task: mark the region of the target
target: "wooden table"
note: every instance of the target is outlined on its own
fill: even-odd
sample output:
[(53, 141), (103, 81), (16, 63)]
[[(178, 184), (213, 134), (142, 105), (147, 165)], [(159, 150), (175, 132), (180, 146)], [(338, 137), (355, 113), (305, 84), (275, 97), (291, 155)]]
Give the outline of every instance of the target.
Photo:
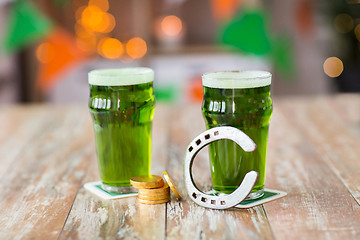
[[(186, 197), (178, 203), (173, 196), (170, 203), (150, 206), (138, 203), (135, 197), (117, 200), (103, 200), (86, 191), (83, 187), (84, 183), (99, 179), (90, 116), (86, 106), (56, 106), (50, 105), (2, 106), (0, 113), (0, 191), (0, 239), (201, 239), (360, 239), (360, 94), (316, 97), (274, 98), (274, 111), (270, 131), (266, 187), (289, 192), (285, 198), (249, 209), (212, 210), (199, 207)], [(186, 196), (183, 180), (182, 163), (186, 147), (191, 140), (205, 129), (201, 114), (200, 105), (169, 105), (157, 104), (153, 128), (153, 151), (152, 174), (160, 174), (164, 170), (168, 171), (176, 181), (182, 194)], [(207, 151), (201, 151), (196, 160), (195, 172), (198, 185), (206, 188), (210, 187)]]

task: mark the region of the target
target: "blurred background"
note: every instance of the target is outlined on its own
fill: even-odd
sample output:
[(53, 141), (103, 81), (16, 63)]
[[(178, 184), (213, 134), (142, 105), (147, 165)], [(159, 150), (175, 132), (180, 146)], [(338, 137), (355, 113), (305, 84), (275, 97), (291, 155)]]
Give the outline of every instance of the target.
[(143, 66), (148, 66), (155, 70), (155, 93), (158, 101), (169, 102), (200, 102), (202, 98), (201, 74), (208, 71), (231, 70), (266, 70), (273, 73), (272, 90), (273, 96), (302, 94), (311, 95), (341, 92), (360, 92), (360, 0), (187, 0), (9, 0), (0, 0), (0, 103), (37, 102), (87, 102), (89, 94), (87, 74), (92, 69)]

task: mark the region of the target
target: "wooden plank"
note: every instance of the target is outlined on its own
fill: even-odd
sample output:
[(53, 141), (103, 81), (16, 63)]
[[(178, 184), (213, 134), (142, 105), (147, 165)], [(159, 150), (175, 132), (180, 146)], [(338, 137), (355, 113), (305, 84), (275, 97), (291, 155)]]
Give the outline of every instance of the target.
[[(10, 166), (2, 177), (0, 183), (0, 190), (2, 194), (0, 198), (0, 239), (7, 239), (40, 238), (47, 239), (56, 238), (60, 233), (87, 167), (90, 150), (88, 143), (89, 135), (86, 127), (88, 123), (89, 116), (83, 112), (83, 108), (73, 107), (68, 107), (59, 108), (51, 106), (44, 106), (24, 110), (20, 107), (19, 111), (28, 111), (35, 115), (28, 118), (17, 119), (18, 113), (7, 117), (13, 120), (19, 128), (23, 130), (21, 134), (25, 144), (16, 155), (15, 161)], [(32, 130), (31, 123), (35, 123)], [(13, 146), (9, 151), (17, 147)]]
[[(179, 191), (186, 198), (178, 203), (172, 195), (172, 203), (152, 206), (140, 204), (133, 198), (109, 201), (102, 200), (85, 191), (81, 184), (99, 179), (90, 118), (86, 107), (49, 106), (3, 107), (0, 116), (0, 151), (2, 155), (0, 173), (0, 239), (54, 238), (67, 239), (119, 238), (142, 239), (201, 239), (294, 239), (360, 239), (359, 178), (360, 164), (358, 160), (360, 136), (360, 105), (359, 95), (343, 95), (330, 98), (310, 98), (274, 99), (275, 110), (270, 129), (269, 151), (266, 187), (288, 191), (288, 197), (247, 210), (234, 209), (219, 211), (199, 207), (187, 198), (183, 182), (182, 163), (186, 147), (191, 140), (205, 129), (200, 106), (157, 106), (154, 122), (152, 173), (159, 174), (166, 169), (179, 186)], [(204, 149), (199, 154), (194, 167), (198, 186), (203, 189), (211, 187), (207, 153)]]
[[(335, 173), (343, 182), (360, 205), (360, 163), (359, 159), (360, 153), (360, 95), (346, 97), (348, 104), (341, 103), (339, 98), (327, 99), (329, 98), (318, 98), (313, 100), (311, 105), (303, 101), (298, 101), (297, 107), (302, 114), (298, 112), (291, 116), (292, 122), (303, 129), (307, 135), (316, 145), (320, 153)], [(291, 102), (287, 102), (284, 106), (288, 112), (291, 107)]]
[(343, 123), (347, 125), (351, 131), (359, 136), (360, 136), (359, 124), (360, 122), (360, 94), (340, 94), (342, 95), (338, 95), (332, 96), (326, 99), (323, 99), (323, 101), (326, 101), (328, 106), (334, 109), (333, 113), (336, 113), (337, 117), (341, 119)]
[[(94, 239), (98, 238), (107, 239), (165, 239), (165, 224), (166, 204), (152, 205), (139, 204), (136, 197), (114, 200), (103, 200), (88, 192), (82, 186), (75, 200), (67, 221), (61, 234), (60, 239)], [(152, 173), (157, 174), (161, 174), (165, 169), (167, 158), (166, 148), (165, 148), (167, 140), (168, 118), (167, 114), (169, 106), (157, 105), (153, 123), (152, 150)], [(95, 148), (93, 147), (93, 151), (94, 157), (91, 162), (90, 168), (83, 182), (83, 183), (99, 180), (99, 176), (98, 171), (95, 154)]]
[[(167, 168), (178, 184), (180, 192), (184, 196), (184, 200), (178, 202), (173, 198), (167, 209), (167, 225), (166, 234), (168, 239), (273, 239), (272, 233), (263, 208), (261, 206), (246, 210), (237, 209), (233, 209), (222, 211), (203, 208), (197, 205), (188, 198), (184, 185), (184, 181), (182, 171), (183, 159), (187, 146), (194, 137), (206, 129), (202, 118), (200, 106), (185, 106), (183, 107), (174, 107), (172, 114), (172, 119), (175, 124), (171, 124), (170, 141), (171, 156), (169, 156), (169, 164)], [(198, 164), (194, 173), (194, 178), (198, 179), (197, 186), (201, 189), (205, 189), (211, 186), (207, 153), (204, 149), (199, 154), (195, 160), (194, 164)]]
[[(59, 239), (147, 239), (163, 239), (165, 226), (165, 204), (155, 205), (145, 205), (138, 203), (136, 197), (114, 200), (103, 200), (88, 192), (82, 187), (77, 195), (70, 213)], [(84, 182), (94, 181), (99, 179), (97, 165), (95, 160), (93, 160)]]
[(30, 105), (32, 106), (2, 106), (0, 113), (0, 124), (1, 128), (0, 135), (0, 155), (2, 156), (0, 160), (1, 161), (0, 176), (3, 176), (7, 171), (10, 166), (15, 164), (19, 160), (18, 156), (22, 151), (24, 147), (28, 145), (30, 140), (34, 138), (39, 132), (43, 128), (44, 124), (48, 124), (51, 119), (46, 116), (46, 112), (41, 110), (38, 106)]
[[(275, 99), (274, 103), (275, 109), (270, 128), (270, 132), (267, 177), (266, 181), (267, 187), (286, 191), (289, 195), (284, 198), (264, 205), (273, 232), (276, 239), (292, 239), (296, 238), (307, 239), (360, 239), (360, 208), (351, 196), (346, 188), (328, 164), (327, 157), (321, 150), (322, 146), (313, 138), (309, 136), (310, 132), (314, 131), (323, 138), (328, 134), (329, 129), (322, 128), (320, 124), (314, 128), (313, 122), (321, 115), (319, 105), (312, 99), (305, 100)], [(322, 125), (327, 125), (331, 129), (338, 127), (330, 121), (323, 121)], [(330, 142), (331, 138), (325, 141)], [(335, 152), (340, 150), (335, 148)]]
[(248, 209), (213, 210), (200, 207), (191, 201), (186, 196), (186, 199), (180, 202), (173, 201), (168, 205), (167, 218), (167, 238), (170, 239), (273, 239), (264, 210), (262, 206)]

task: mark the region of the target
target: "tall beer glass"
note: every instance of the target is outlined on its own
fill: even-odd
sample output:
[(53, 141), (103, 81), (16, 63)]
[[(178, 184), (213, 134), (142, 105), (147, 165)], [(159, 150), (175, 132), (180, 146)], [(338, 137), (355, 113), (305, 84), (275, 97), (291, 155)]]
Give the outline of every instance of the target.
[(88, 78), (90, 89), (89, 109), (92, 116), (99, 170), (104, 189), (110, 192), (126, 193), (134, 190), (130, 184), (130, 178), (139, 175), (146, 175), (150, 174), (151, 157), (151, 135), (154, 106), (153, 82), (154, 74), (153, 70), (149, 68), (120, 68), (118, 69), (108, 69), (96, 70), (89, 72)]
[(271, 73), (263, 71), (226, 71), (220, 72), (205, 73), (202, 77), (204, 95), (202, 109), (207, 128), (211, 128), (221, 126), (230, 126), (238, 128), (248, 135), (257, 144), (257, 149), (253, 152), (248, 153), (243, 151), (238, 145), (230, 140), (223, 140), (212, 143), (209, 146), (210, 164), (213, 189), (220, 193), (231, 193), (239, 186), (247, 172), (253, 170), (259, 173), (259, 177), (248, 199), (254, 199), (262, 196), (264, 192), (264, 187), (266, 163), (268, 132), (269, 124), (273, 108), (270, 96)]

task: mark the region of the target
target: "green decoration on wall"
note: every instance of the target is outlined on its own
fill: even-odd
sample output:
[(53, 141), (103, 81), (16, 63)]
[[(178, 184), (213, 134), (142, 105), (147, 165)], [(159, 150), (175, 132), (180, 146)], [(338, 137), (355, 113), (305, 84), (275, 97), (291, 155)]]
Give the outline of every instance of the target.
[(25, 0), (21, 0), (19, 1), (15, 1), (11, 7), (9, 14), (7, 23), (7, 27), (4, 33), (4, 37), (2, 40), (2, 48), (7, 52), (14, 52), (40, 39), (46, 35), (52, 27), (51, 21), (41, 13), (31, 1)]
[(270, 34), (269, 25), (268, 27), (269, 20), (265, 12), (260, 9), (243, 7), (233, 18), (232, 20), (223, 26), (219, 33), (219, 38), (222, 44), (233, 46), (234, 48), (239, 50), (242, 54), (253, 54), (264, 57), (269, 58), (272, 62), (275, 69), (282, 76), (289, 77), (295, 74), (295, 62), (294, 48), (291, 39), (283, 36), (278, 37), (273, 34)]
[(292, 42), (290, 38), (284, 37), (280, 37), (273, 41), (273, 45), (272, 58), (275, 69), (277, 71), (282, 75), (285, 76), (291, 76), (295, 74), (295, 57), (294, 48)]
[(171, 86), (157, 86), (155, 89), (155, 93), (154, 91), (155, 98), (157, 101), (168, 102), (174, 102), (178, 99), (179, 91), (178, 87), (173, 85), (169, 85)]
[(258, 55), (264, 55), (270, 53), (271, 47), (270, 37), (268, 33), (268, 29), (266, 25), (268, 21), (264, 12), (259, 9), (249, 8), (241, 8), (240, 10), (229, 23), (224, 26), (223, 30), (220, 31), (220, 38), (222, 43), (228, 45), (235, 47), (241, 51), (245, 53), (250, 53)]

